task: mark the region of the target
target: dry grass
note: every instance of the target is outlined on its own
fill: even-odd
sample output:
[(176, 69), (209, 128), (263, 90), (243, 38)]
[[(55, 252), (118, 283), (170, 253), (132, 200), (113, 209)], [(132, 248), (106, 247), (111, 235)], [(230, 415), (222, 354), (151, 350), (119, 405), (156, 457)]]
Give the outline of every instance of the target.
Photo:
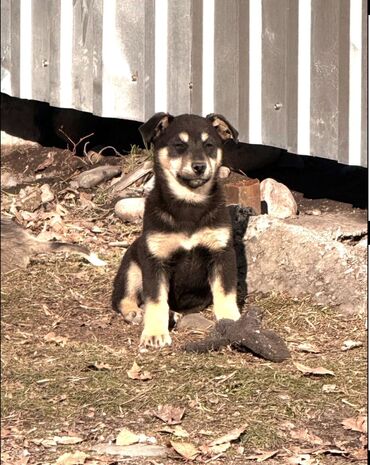
[[(283, 296), (254, 296), (253, 300), (265, 310), (264, 324), (278, 332), (289, 343), (293, 358), (281, 364), (273, 364), (246, 354), (235, 353), (229, 350), (204, 355), (186, 354), (180, 349), (187, 335), (174, 333), (173, 347), (156, 352), (139, 353), (137, 346), (140, 328), (127, 326), (110, 311), (111, 283), (121, 255), (120, 249), (104, 248), (103, 257), (111, 264), (105, 269), (91, 267), (74, 258), (41, 257), (26, 271), (18, 271), (2, 278), (2, 368), (3, 372), (2, 419), (4, 428), (13, 428), (12, 439), (5, 439), (3, 446), (14, 458), (23, 449), (25, 439), (31, 455), (29, 463), (47, 463), (69, 448), (49, 449), (32, 443), (33, 439), (50, 437), (61, 432), (77, 431), (86, 440), (84, 446), (114, 439), (118, 431), (124, 427), (156, 436), (159, 443), (167, 443), (168, 434), (157, 432), (162, 424), (149, 413), (161, 403), (186, 407), (186, 413), (182, 425), (190, 434), (189, 440), (199, 445), (209, 439), (203, 433), (209, 430), (211, 439), (247, 422), (247, 429), (240, 442), (247, 452), (259, 449), (291, 448), (302, 444), (291, 438), (289, 428), (306, 428), (333, 445), (341, 440), (357, 444), (359, 434), (343, 430), (341, 420), (364, 412), (366, 401), (366, 338), (364, 322), (360, 317), (345, 319), (337, 315), (334, 310), (311, 305), (307, 299), (293, 300)], [(305, 376), (295, 368), (293, 361), (314, 367), (323, 366), (336, 372), (334, 377)], [(153, 375), (153, 379), (144, 382), (127, 378), (127, 372), (134, 360)], [(234, 446), (219, 463), (246, 463)], [(364, 346), (345, 352), (340, 349), (346, 339), (361, 340)], [(301, 353), (297, 348), (303, 341), (313, 344), (321, 351), (317, 354)], [(132, 241), (138, 230), (120, 227), (120, 237)], [(59, 343), (46, 341), (44, 337), (52, 331), (67, 339)], [(329, 456), (320, 458), (321, 463), (345, 463), (343, 458)], [(336, 384), (336, 391), (329, 393), (323, 392), (324, 384)], [(93, 364), (105, 363), (108, 369), (96, 370)]]

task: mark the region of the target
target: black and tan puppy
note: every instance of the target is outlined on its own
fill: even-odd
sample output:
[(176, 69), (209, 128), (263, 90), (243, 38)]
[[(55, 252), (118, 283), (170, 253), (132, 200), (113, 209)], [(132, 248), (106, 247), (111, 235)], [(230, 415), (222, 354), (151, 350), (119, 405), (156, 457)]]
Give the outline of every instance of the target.
[(205, 118), (194, 115), (183, 115), (176, 117), (163, 113), (157, 113), (140, 128), (145, 144), (154, 146), (155, 186), (146, 201), (142, 235), (133, 243), (124, 256), (114, 282), (112, 300), (113, 308), (122, 314), (127, 322), (139, 321), (141, 313), (139, 305), (144, 304), (144, 327), (141, 337), (141, 345), (159, 347), (172, 343), (169, 333), (169, 309), (176, 311), (204, 308), (212, 302), (216, 318), (236, 320), (240, 317), (236, 294), (237, 282), (236, 260), (233, 245), (230, 215), (225, 205), (223, 193), (217, 181), (218, 173), (222, 160), (224, 142), (229, 139), (236, 140), (238, 133), (221, 115), (210, 114)]

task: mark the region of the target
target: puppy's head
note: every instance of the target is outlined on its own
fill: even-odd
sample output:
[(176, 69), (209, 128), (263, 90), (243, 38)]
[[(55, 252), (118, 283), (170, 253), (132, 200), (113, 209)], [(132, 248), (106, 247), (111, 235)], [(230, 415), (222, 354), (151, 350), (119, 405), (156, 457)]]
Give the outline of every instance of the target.
[(194, 201), (201, 200), (202, 196), (207, 194), (215, 179), (222, 162), (223, 148), (224, 142), (229, 139), (237, 140), (238, 133), (223, 116), (212, 114), (205, 118), (195, 115), (182, 115), (177, 117), (164, 113), (157, 113), (139, 128), (146, 146), (153, 144), (155, 160), (156, 171), (165, 176), (170, 189), (175, 196), (187, 200), (191, 199)]

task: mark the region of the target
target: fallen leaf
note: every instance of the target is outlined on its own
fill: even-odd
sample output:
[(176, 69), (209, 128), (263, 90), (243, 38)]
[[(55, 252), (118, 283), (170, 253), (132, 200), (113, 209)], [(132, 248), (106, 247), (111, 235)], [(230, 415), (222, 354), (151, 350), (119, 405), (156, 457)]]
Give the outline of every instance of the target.
[(322, 439), (312, 433), (311, 433), (306, 429), (297, 429), (299, 430), (294, 430), (290, 431), (290, 434), (293, 439), (297, 439), (308, 443), (317, 445), (321, 445), (325, 442)]
[(175, 407), (168, 404), (163, 405), (159, 405), (156, 411), (152, 411), (153, 415), (169, 425), (175, 425), (181, 423), (183, 417), (185, 412), (185, 408)]
[(294, 363), (294, 364), (298, 370), (305, 374), (306, 375), (326, 375), (335, 376), (334, 372), (331, 371), (323, 367), (317, 367), (313, 368), (308, 366), (306, 366), (297, 362)]
[(344, 341), (342, 346), (341, 349), (342, 351), (346, 351), (350, 350), (354, 348), (361, 347), (363, 344), (359, 341), (347, 340), (345, 341)]
[(347, 429), (367, 434), (367, 420), (365, 416), (357, 416), (359, 417), (354, 417), (345, 419), (340, 423), (343, 425), (344, 429)]
[[(39, 441), (39, 445), (40, 444), (44, 447), (48, 448), (49, 447), (55, 447), (57, 444), (55, 440), (53, 439), (43, 439)], [(35, 442), (34, 440), (33, 442)]]
[(247, 424), (243, 424), (240, 428), (236, 428), (231, 431), (225, 435), (222, 436), (212, 441), (209, 445), (212, 446), (225, 443), (234, 441), (238, 439), (239, 439), (240, 435), (244, 433), (247, 427)]
[(54, 333), (56, 332), (50, 332), (44, 336), (44, 340), (47, 342), (53, 342), (57, 344), (57, 345), (61, 345), (63, 347), (65, 346), (68, 340), (68, 337), (58, 336)]
[(67, 445), (77, 444), (82, 442), (83, 440), (82, 438), (75, 436), (54, 436), (53, 440), (58, 444)]
[(123, 429), (118, 435), (116, 439), (116, 445), (124, 446), (129, 445), (131, 445), (139, 442), (139, 436), (136, 434), (127, 429)]
[(320, 351), (315, 346), (310, 343), (302, 343), (297, 346), (297, 349), (302, 352), (313, 353), (319, 353)]
[(185, 438), (189, 437), (189, 433), (180, 425), (178, 424), (173, 427), (169, 426), (166, 425), (158, 430), (156, 431), (164, 433), (168, 433), (180, 438)]
[(178, 442), (170, 441), (170, 443), (174, 450), (180, 455), (184, 458), (188, 460), (193, 460), (200, 452), (193, 444), (185, 442)]
[(256, 455), (245, 457), (245, 460), (255, 460), (258, 462), (262, 462), (267, 460), (275, 456), (280, 451), (278, 450), (273, 450), (275, 451), (262, 452)]
[(146, 381), (152, 379), (152, 374), (148, 371), (142, 371), (142, 368), (135, 362), (134, 362), (130, 370), (127, 371), (127, 374), (130, 379)]
[(84, 464), (88, 456), (88, 455), (83, 452), (75, 452), (73, 453), (66, 453), (59, 457), (55, 463), (57, 464), (55, 465), (79, 465)]
[[(100, 455), (110, 455), (119, 456), (119, 463), (122, 463), (120, 457), (130, 457), (130, 463), (137, 463), (132, 461), (132, 457), (163, 457), (167, 456), (170, 449), (165, 446), (154, 444), (136, 444), (125, 446), (119, 446), (115, 444), (97, 444), (91, 447), (91, 449)], [(117, 463), (115, 459), (112, 463)]]
[(208, 445), (204, 445), (200, 447), (200, 451), (205, 455), (221, 454), (227, 450), (231, 447), (231, 442), (221, 444), (212, 446)]

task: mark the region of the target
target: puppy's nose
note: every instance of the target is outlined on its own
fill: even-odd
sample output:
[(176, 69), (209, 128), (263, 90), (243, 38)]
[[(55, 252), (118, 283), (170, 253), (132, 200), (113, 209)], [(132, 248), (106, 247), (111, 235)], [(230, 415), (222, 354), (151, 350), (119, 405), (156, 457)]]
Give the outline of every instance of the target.
[(191, 166), (192, 166), (193, 171), (198, 175), (202, 175), (205, 172), (206, 168), (206, 163), (202, 162), (193, 162)]

